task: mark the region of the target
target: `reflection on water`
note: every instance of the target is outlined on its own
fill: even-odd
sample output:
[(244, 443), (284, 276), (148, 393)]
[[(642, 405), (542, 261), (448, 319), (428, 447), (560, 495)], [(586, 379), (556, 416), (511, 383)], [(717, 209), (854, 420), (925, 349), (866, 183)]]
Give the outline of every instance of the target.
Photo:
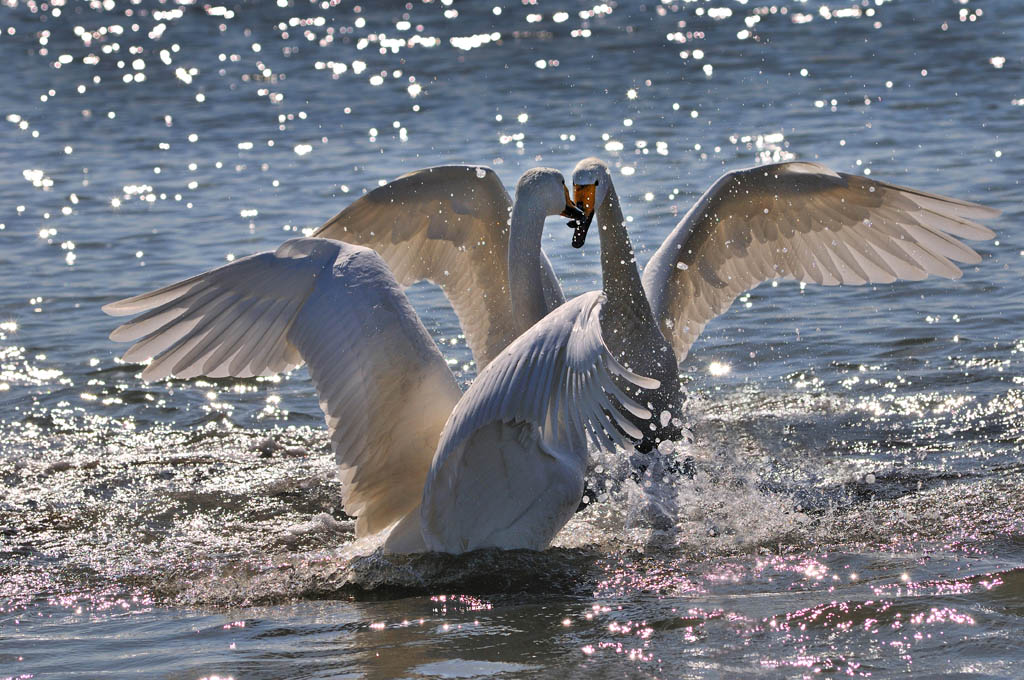
[[(220, 4), (159, 1), (11, 2), (0, 10), (4, 97), (0, 99), (0, 475), (0, 676), (280, 677), (703, 676), (792, 677), (825, 673), (881, 677), (904, 671), (1011, 678), (1022, 657), (1009, 632), (1021, 628), (1024, 363), (1019, 127), (1021, 18), (1009, 0), (984, 3), (626, 2), (240, 2)], [(99, 305), (265, 249), (310, 230), (364, 191), (413, 168), (451, 162), (491, 165), (509, 186), (524, 169), (543, 164), (566, 170), (593, 153), (610, 161), (641, 263), (718, 173), (745, 165), (798, 158), (1003, 208), (996, 241), (978, 244), (985, 260), (959, 280), (839, 290), (779, 283), (746, 293), (710, 327), (682, 367), (697, 441), (649, 457), (602, 454), (593, 460), (588, 503), (547, 552), (387, 558), (373, 540), (354, 543), (352, 522), (344, 516), (320, 413), (305, 370), (267, 379), (142, 383), (137, 366), (120, 363)], [(464, 384), (475, 372), (456, 320), (438, 290), (423, 284), (409, 295)], [(558, 224), (543, 240), (569, 295), (594, 288), (600, 276), (596, 244), (575, 252)], [(668, 471), (686, 457), (694, 459), (692, 480)]]

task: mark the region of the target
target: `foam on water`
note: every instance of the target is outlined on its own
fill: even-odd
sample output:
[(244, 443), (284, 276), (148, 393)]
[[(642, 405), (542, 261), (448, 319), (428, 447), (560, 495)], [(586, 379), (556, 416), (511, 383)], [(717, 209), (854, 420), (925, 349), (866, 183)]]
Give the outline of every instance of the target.
[[(7, 539), (4, 597), (25, 603), (41, 592), (118, 589), (180, 604), (250, 604), (329, 596), (383, 588), (403, 592), (472, 589), (586, 590), (594, 585), (593, 561), (605, 555), (629, 554), (674, 564), (740, 555), (780, 555), (862, 544), (890, 547), (934, 541), (968, 541), (1015, 532), (1020, 522), (1020, 469), (1009, 469), (993, 478), (901, 465), (866, 472), (832, 471), (819, 462), (812, 476), (800, 469), (810, 456), (846, 458), (840, 452), (808, 448), (786, 451), (783, 433), (823, 410), (815, 400), (807, 411), (792, 403), (786, 416), (779, 409), (766, 427), (761, 413), (745, 411), (746, 400), (715, 400), (718, 416), (708, 414), (700, 397), (689, 408), (698, 413), (694, 443), (671, 446), (650, 454), (595, 451), (587, 484), (591, 501), (555, 540), (556, 549), (544, 554), (398, 557), (380, 555), (380, 536), (353, 541), (354, 524), (341, 513), (332, 455), (320, 430), (293, 427), (266, 435), (214, 428), (193, 435), (170, 430), (137, 433), (112, 427), (100, 449), (85, 422), (41, 443), (34, 435), (7, 443), (6, 451), (36, 449), (33, 456), (4, 457), (4, 478), (10, 491), (0, 514)], [(692, 477), (678, 470), (684, 461), (694, 467)], [(537, 581), (537, 573), (559, 575)], [(983, 516), (969, 508), (990, 508)]]

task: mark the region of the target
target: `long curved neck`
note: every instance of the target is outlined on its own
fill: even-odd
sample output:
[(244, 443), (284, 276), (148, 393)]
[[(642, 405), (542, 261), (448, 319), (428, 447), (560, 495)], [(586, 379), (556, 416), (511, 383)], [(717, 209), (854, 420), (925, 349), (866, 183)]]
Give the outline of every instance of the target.
[(613, 185), (609, 185), (605, 199), (598, 208), (597, 217), (600, 237), (603, 290), (607, 298), (607, 306), (621, 319), (630, 318), (640, 323), (653, 323), (653, 317), (642, 284), (617, 194)]
[[(647, 429), (651, 423), (641, 422), (636, 423), (645, 434), (645, 446), (653, 446), (658, 438), (671, 439), (678, 436), (678, 428), (661, 420), (664, 411), (679, 416), (682, 398), (679, 387), (678, 362), (671, 346), (665, 339), (656, 322), (642, 284), (618, 199), (613, 187), (609, 186), (607, 195), (598, 210), (601, 245), (603, 288), (607, 301), (601, 316), (602, 335), (605, 343), (623, 365), (641, 375), (657, 379), (662, 384), (655, 392), (637, 396), (641, 403), (651, 404), (657, 421), (662, 423), (661, 428), (652, 434)], [(620, 385), (633, 395), (628, 386)]]
[(517, 337), (546, 315), (548, 311), (545, 299), (541, 262), (541, 238), (546, 215), (533, 201), (521, 200), (518, 193), (512, 210), (509, 235), (508, 262), (509, 289)]

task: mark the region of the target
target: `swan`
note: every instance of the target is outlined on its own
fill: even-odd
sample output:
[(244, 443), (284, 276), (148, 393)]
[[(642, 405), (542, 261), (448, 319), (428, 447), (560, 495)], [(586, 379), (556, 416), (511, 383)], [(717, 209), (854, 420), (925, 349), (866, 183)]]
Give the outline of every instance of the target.
[(566, 301), (549, 260), (540, 246), (546, 212), (533, 197), (547, 191), (553, 195), (558, 179), (566, 196), (563, 214), (578, 219), (582, 217), (571, 198), (560, 173), (547, 167), (527, 170), (516, 183), (514, 203), (494, 170), (481, 166), (436, 166), (408, 173), (363, 195), (314, 231), (312, 235), (370, 247), (380, 254), (403, 287), (425, 279), (438, 285), (452, 304), (478, 369), (482, 370), (501, 350), (548, 313)]
[[(493, 324), (510, 322), (466, 307), (463, 313), (485, 322), (472, 327), (473, 350), (488, 361), (464, 394), (382, 256), (370, 248), (318, 236), (288, 240), (275, 250), (252, 255), (166, 287), (103, 306), (110, 316), (139, 315), (111, 332), (111, 340), (135, 342), (124, 354), (124, 361), (152, 360), (141, 374), (146, 379), (267, 375), (306, 363), (325, 416), (338, 466), (344, 511), (355, 517), (357, 538), (388, 530), (383, 549), (397, 554), (430, 550), (457, 554), (484, 547), (544, 549), (573, 514), (582, 494), (589, 442), (610, 447), (643, 435), (623, 414), (641, 422), (651, 414), (619, 389), (613, 377), (639, 389), (657, 389), (658, 381), (625, 371), (605, 344), (600, 321), (606, 298), (594, 290), (557, 307), (496, 353), (492, 351)], [(558, 171), (532, 170), (518, 188), (513, 220), (561, 214), (581, 218)], [(395, 268), (412, 277), (419, 263), (407, 258)], [(523, 323), (532, 309), (515, 308), (514, 323)], [(487, 258), (499, 249), (492, 236), (483, 248)], [(454, 295), (460, 304), (472, 302), (458, 290)], [(429, 237), (430, 217), (423, 227)], [(433, 253), (427, 244), (424, 260)]]
[[(740, 294), (764, 282), (782, 278), (827, 285), (889, 283), (898, 279), (921, 280), (932, 274), (956, 280), (963, 274), (953, 262), (980, 264), (981, 256), (957, 238), (980, 240), (994, 238), (994, 232), (973, 220), (993, 219), (1000, 211), (973, 203), (835, 171), (814, 162), (786, 162), (724, 173), (694, 204), (654, 254), (640, 276), (608, 166), (597, 157), (580, 160), (573, 172), (574, 200), (585, 214), (584, 219), (571, 221), (573, 247), (582, 248), (595, 214), (599, 228), (603, 289), (607, 299), (601, 320), (606, 345), (625, 368), (660, 381), (661, 387), (648, 395), (647, 408), (655, 414), (668, 413), (647, 425), (654, 430), (644, 440), (674, 438), (672, 424), (682, 400), (677, 368), (708, 321), (725, 312)], [(622, 385), (627, 393), (636, 394), (630, 386)]]

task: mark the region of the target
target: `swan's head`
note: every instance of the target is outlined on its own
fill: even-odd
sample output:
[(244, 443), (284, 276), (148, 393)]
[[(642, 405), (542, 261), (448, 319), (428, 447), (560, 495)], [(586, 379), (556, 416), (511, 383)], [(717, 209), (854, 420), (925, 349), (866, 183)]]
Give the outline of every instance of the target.
[(545, 216), (561, 215), (576, 220), (584, 218), (583, 211), (577, 208), (571, 197), (562, 174), (556, 170), (548, 168), (535, 168), (526, 171), (519, 180), (516, 187), (515, 196), (516, 204), (533, 206), (542, 211)]
[(575, 167), (572, 177), (575, 204), (584, 214), (584, 218), (580, 220), (574, 220), (568, 224), (574, 229), (572, 243), (573, 247), (578, 248), (582, 247), (597, 207), (603, 203), (611, 186), (611, 176), (608, 166), (599, 159), (592, 157), (581, 160)]

